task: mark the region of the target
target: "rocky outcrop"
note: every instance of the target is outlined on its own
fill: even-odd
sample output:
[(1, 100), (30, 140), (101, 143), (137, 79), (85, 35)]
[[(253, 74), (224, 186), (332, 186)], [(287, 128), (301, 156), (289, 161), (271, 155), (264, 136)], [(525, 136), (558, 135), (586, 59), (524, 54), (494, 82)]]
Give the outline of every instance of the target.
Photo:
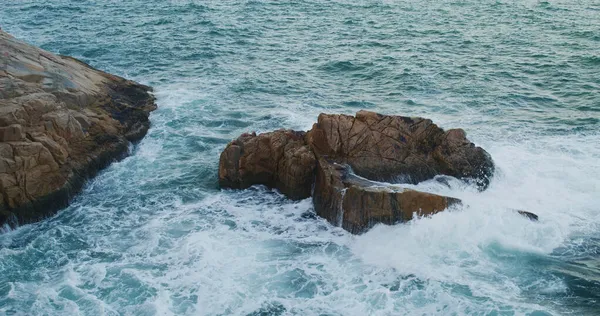
[(321, 114), (312, 129), (308, 133), (283, 130), (262, 134), (244, 134), (227, 146), (220, 157), (219, 180), (221, 187), (236, 188), (246, 188), (254, 184), (261, 184), (277, 189), (292, 199), (308, 198), (313, 187), (313, 202), (317, 214), (353, 233), (363, 232), (378, 223), (392, 224), (409, 220), (415, 215), (431, 215), (461, 201), (456, 199), (407, 189), (395, 190), (377, 184), (370, 180), (379, 180), (414, 184), (442, 174), (473, 182), (482, 190), (486, 188), (494, 171), (494, 165), (488, 153), (467, 140), (465, 132), (459, 129), (444, 131), (427, 119), (384, 115), (361, 110), (356, 116)]
[(535, 214), (530, 212), (521, 210), (517, 210), (518, 214), (519, 214), (523, 216), (532, 221), (538, 221), (539, 218), (538, 215)]
[(240, 189), (247, 188), (255, 184), (261, 184), (278, 190), (292, 199), (303, 199), (310, 196), (316, 162), (314, 155), (304, 141), (305, 133), (288, 130), (280, 130), (262, 134), (244, 134), (229, 144), (220, 156), (219, 173), (219, 186)]
[(14, 225), (38, 220), (67, 205), (68, 201), (82, 186), (86, 180), (112, 161), (126, 154), (129, 142), (136, 141), (145, 136), (150, 124), (147, 115), (156, 108), (154, 97), (150, 94), (151, 88), (95, 69), (72, 57), (55, 55), (20, 41), (0, 30), (0, 225), (7, 223)]
[(453, 129), (445, 131), (428, 119), (386, 115), (365, 111), (359, 111), (356, 116), (320, 114), (318, 121), (308, 133), (308, 142), (317, 156), (322, 156), (340, 163), (348, 163), (356, 173), (369, 179), (416, 184), (439, 175), (447, 175), (462, 179), (473, 179), (482, 190), (486, 188), (494, 171), (494, 164), (488, 153), (467, 140), (465, 132), (461, 129)]

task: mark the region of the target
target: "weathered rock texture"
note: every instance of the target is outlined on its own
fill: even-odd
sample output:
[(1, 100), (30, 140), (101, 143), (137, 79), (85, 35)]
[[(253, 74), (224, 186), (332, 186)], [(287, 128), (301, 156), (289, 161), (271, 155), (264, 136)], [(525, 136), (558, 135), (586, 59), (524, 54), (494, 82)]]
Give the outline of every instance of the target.
[(360, 111), (354, 116), (321, 114), (313, 128), (308, 134), (308, 141), (317, 156), (322, 156), (337, 162), (349, 164), (356, 173), (364, 177), (375, 180), (396, 181), (415, 184), (442, 174), (462, 179), (473, 179), (481, 189), (485, 189), (494, 170), (494, 166), (489, 154), (466, 139), (466, 134), (461, 128), (445, 131), (434, 124), (429, 119), (382, 115), (372, 112)]
[(305, 133), (288, 130), (279, 130), (258, 135), (254, 134), (244, 134), (229, 144), (221, 156), (219, 170), (219, 182), (222, 187), (241, 189), (247, 188), (255, 184), (261, 184), (277, 189), (292, 199), (303, 199), (310, 196), (316, 162), (314, 155), (304, 141)]
[(262, 184), (279, 190), (292, 199), (308, 198), (313, 187), (313, 201), (317, 214), (353, 233), (363, 232), (378, 223), (392, 224), (409, 220), (415, 215), (430, 215), (445, 209), (460, 200), (412, 190), (393, 191), (369, 180), (381, 180), (405, 183), (416, 183), (432, 178), (437, 175), (447, 175), (466, 180), (472, 180), (482, 190), (486, 188), (494, 171), (494, 165), (489, 154), (466, 139), (465, 131), (458, 129), (444, 131), (428, 119), (381, 115), (373, 112), (361, 111), (354, 116), (321, 114), (312, 129), (308, 133), (283, 130), (262, 134), (244, 134), (229, 144), (220, 156), (219, 180), (221, 187), (246, 188), (254, 184)]
[(68, 201), (82, 186), (86, 179), (114, 160), (126, 154), (129, 142), (138, 140), (145, 135), (149, 127), (148, 114), (156, 107), (149, 87), (95, 69), (73, 57), (55, 55), (18, 40), (0, 30), (0, 225), (7, 223), (14, 225), (38, 220), (67, 205)]
[(521, 210), (517, 210), (518, 213), (523, 216), (527, 218), (532, 221), (538, 221), (539, 218), (538, 215), (535, 214), (530, 212)]
[(414, 215), (421, 216), (431, 215), (443, 210), (454, 204), (460, 204), (460, 200), (448, 197), (408, 189), (396, 190), (378, 184), (357, 176), (352, 173), (348, 165), (332, 163), (322, 158), (319, 161), (314, 190), (313, 199), (316, 212), (333, 224), (339, 226), (352, 233), (362, 233), (378, 223), (393, 224), (410, 220)]

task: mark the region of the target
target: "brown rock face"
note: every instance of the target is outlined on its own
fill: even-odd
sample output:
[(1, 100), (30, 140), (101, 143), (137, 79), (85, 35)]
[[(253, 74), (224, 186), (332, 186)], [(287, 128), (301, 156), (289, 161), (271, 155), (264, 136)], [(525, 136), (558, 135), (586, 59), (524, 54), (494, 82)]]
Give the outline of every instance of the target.
[(276, 188), (291, 199), (303, 199), (310, 196), (316, 162), (314, 155), (304, 141), (305, 133), (288, 130), (280, 130), (258, 135), (254, 134), (244, 134), (229, 144), (220, 156), (219, 173), (219, 186), (240, 189), (247, 188), (255, 184), (261, 184), (272, 188)]
[(408, 189), (400, 190), (393, 190), (352, 174), (349, 166), (329, 162), (324, 159), (319, 159), (313, 199), (316, 212), (320, 216), (325, 218), (333, 224), (339, 226), (352, 233), (358, 234), (367, 230), (376, 224), (381, 223), (390, 225), (411, 220), (414, 215), (421, 216), (431, 215), (443, 210), (454, 204), (460, 204), (460, 200), (452, 198)]
[(0, 225), (7, 223), (13, 226), (38, 220), (67, 205), (68, 201), (82, 186), (85, 180), (112, 161), (126, 154), (129, 142), (141, 139), (149, 128), (148, 114), (156, 107), (149, 87), (97, 70), (71, 57), (55, 55), (22, 42), (0, 30)]
[(406, 189), (402, 191), (394, 191), (384, 188), (367, 188), (356, 186), (349, 187), (344, 195), (343, 206), (343, 221), (341, 225), (344, 229), (353, 233), (360, 233), (367, 230), (376, 224), (381, 223), (390, 225), (408, 221), (412, 219), (414, 215), (419, 216), (428, 216), (444, 210), (452, 205), (462, 203), (458, 199), (412, 190)]
[(354, 116), (321, 114), (313, 128), (308, 134), (308, 140), (316, 155), (326, 157), (337, 162), (350, 164), (355, 173), (371, 180), (392, 181), (415, 184), (441, 174), (452, 176), (461, 179), (474, 179), (481, 189), (485, 189), (494, 170), (494, 165), (488, 153), (467, 140), (465, 132), (459, 129), (450, 130), (446, 132), (427, 119), (383, 115), (366, 111), (360, 111)]
[(219, 181), (221, 186), (242, 189), (258, 183), (277, 189), (294, 200), (309, 197), (314, 182), (313, 201), (317, 214), (353, 233), (361, 233), (378, 223), (392, 224), (409, 220), (415, 215), (430, 215), (443, 210), (451, 205), (461, 203), (457, 199), (406, 189), (398, 191), (379, 185), (369, 180), (381, 180), (408, 183), (417, 183), (441, 174), (452, 176), (462, 179), (473, 179), (481, 190), (486, 189), (495, 166), (487, 152), (468, 141), (464, 131), (457, 129), (445, 131), (426, 119), (384, 115), (360, 110), (355, 116), (321, 114), (312, 129), (308, 133), (283, 130), (258, 135), (245, 134), (229, 144), (220, 156)]

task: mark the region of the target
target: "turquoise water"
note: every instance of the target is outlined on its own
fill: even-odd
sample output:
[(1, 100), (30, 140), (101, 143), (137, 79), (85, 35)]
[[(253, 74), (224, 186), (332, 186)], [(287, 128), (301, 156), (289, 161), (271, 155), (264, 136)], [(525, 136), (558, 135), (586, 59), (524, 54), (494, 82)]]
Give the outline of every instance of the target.
[[(89, 184), (73, 204), (50, 219), (0, 234), (0, 314), (15, 315), (600, 315), (600, 4), (596, 1), (373, 1), (183, 1), (25, 1), (0, 0), (0, 27), (16, 36), (52, 52), (76, 56), (96, 67), (155, 87), (159, 109), (151, 115), (152, 127), (145, 139), (131, 148), (131, 156), (110, 166)], [(276, 192), (258, 187), (241, 192), (217, 190), (217, 158), (227, 142), (243, 132), (280, 128), (309, 129), (319, 113), (353, 113), (361, 109), (431, 118), (445, 128), (463, 127), (470, 139), (490, 152), (499, 168), (488, 191), (482, 192), (454, 181), (449, 189), (428, 181), (417, 188), (462, 198), (465, 207), (394, 227), (379, 226), (362, 236), (353, 236), (314, 216), (310, 200), (290, 202)], [(509, 209), (525, 209), (540, 215), (540, 223), (529, 222)]]

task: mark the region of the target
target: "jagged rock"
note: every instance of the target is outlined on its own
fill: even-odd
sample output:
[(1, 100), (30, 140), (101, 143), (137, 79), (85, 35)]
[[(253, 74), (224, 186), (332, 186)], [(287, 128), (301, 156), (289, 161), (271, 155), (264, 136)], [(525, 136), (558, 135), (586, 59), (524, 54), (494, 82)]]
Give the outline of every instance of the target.
[(145, 135), (149, 127), (148, 114), (156, 108), (154, 97), (150, 94), (151, 88), (95, 69), (72, 57), (55, 55), (20, 41), (0, 30), (0, 225), (32, 222), (40, 219), (67, 205), (68, 201), (81, 187), (86, 180), (112, 161), (126, 154), (129, 141), (137, 141)]
[(293, 200), (309, 197), (314, 182), (313, 203), (317, 214), (353, 233), (361, 233), (378, 223), (392, 224), (409, 220), (416, 214), (420, 216), (433, 214), (461, 201), (456, 199), (408, 189), (394, 190), (378, 185), (370, 180), (381, 180), (405, 183), (416, 183), (433, 178), (437, 175), (446, 175), (465, 180), (474, 180), (481, 190), (486, 188), (494, 171), (494, 164), (488, 153), (468, 141), (463, 130), (455, 129), (446, 132), (427, 119), (384, 115), (361, 110), (356, 116), (321, 114), (311, 130), (306, 133), (284, 130), (261, 134), (244, 134), (229, 144), (221, 154), (219, 169), (219, 182), (221, 187), (244, 189), (254, 184), (262, 184), (279, 190)]
[(518, 213), (523, 216), (527, 218), (532, 221), (538, 221), (539, 218), (538, 215), (535, 214), (530, 212), (521, 210), (517, 210)]
[(244, 134), (230, 143), (220, 156), (219, 173), (219, 186), (240, 189), (247, 188), (255, 184), (262, 184), (272, 188), (276, 188), (291, 199), (303, 199), (310, 196), (316, 162), (314, 155), (304, 141), (305, 133), (288, 130), (280, 130), (262, 134)]
[(316, 213), (320, 216), (352, 233), (358, 234), (364, 232), (376, 224), (381, 223), (390, 225), (411, 220), (414, 215), (421, 216), (428, 216), (443, 210), (454, 204), (460, 204), (460, 200), (453, 198), (407, 189), (394, 190), (388, 187), (382, 186), (353, 174), (349, 166), (330, 162), (322, 158), (318, 162), (313, 200)]
[(317, 157), (325, 157), (336, 162), (349, 164), (357, 174), (372, 180), (392, 181), (415, 184), (442, 174), (462, 179), (473, 179), (482, 190), (486, 188), (494, 171), (494, 164), (489, 154), (466, 139), (465, 131), (458, 129), (445, 131), (427, 119), (385, 115), (367, 111), (359, 111), (356, 116), (323, 114), (319, 115), (318, 121), (308, 133), (308, 141)]

